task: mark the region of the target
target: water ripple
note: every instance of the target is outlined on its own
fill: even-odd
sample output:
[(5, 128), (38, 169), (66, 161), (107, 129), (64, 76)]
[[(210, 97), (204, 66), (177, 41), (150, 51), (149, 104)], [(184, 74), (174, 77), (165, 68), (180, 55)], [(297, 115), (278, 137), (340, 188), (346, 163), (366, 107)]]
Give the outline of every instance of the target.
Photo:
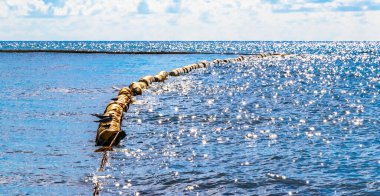
[(198, 70), (182, 77), (174, 78), (163, 84), (155, 84), (141, 96), (126, 115), (124, 128), (127, 132), (127, 137), (122, 143), (127, 152), (113, 155), (114, 160), (110, 170), (121, 171), (123, 175), (116, 173), (117, 179), (131, 178), (135, 182), (125, 191), (129, 193), (138, 192), (150, 194), (154, 193), (181, 192), (252, 194), (347, 194), (380, 193), (374, 185), (379, 179), (378, 166), (379, 154), (374, 150), (379, 148), (379, 133), (375, 131), (378, 120), (373, 118), (374, 112), (379, 112), (379, 82), (373, 79), (379, 76), (380, 69), (367, 62), (368, 58), (377, 61), (379, 57), (347, 54), (341, 55), (305, 55), (282, 58), (265, 58), (250, 62), (215, 65), (208, 69)]

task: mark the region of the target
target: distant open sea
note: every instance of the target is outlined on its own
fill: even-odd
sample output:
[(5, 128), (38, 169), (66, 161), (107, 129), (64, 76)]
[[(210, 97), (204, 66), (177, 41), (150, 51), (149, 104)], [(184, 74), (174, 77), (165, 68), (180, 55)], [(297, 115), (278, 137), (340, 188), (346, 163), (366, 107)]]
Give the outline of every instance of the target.
[[(0, 195), (92, 195), (94, 182), (101, 181), (101, 195), (130, 195), (195, 194), (212, 195), (226, 194), (237, 195), (380, 195), (380, 42), (309, 42), (197, 41), (192, 42), (172, 41), (145, 42), (141, 41), (126, 42), (120, 41), (45, 41), (0, 41), (0, 119), (2, 142), (0, 146)], [(129, 111), (124, 115), (123, 128), (127, 135), (118, 148), (109, 154), (110, 162), (104, 172), (97, 172), (102, 156), (95, 151), (96, 119), (90, 114), (103, 112), (108, 102), (117, 95), (113, 87), (124, 87), (146, 75), (154, 75), (163, 69), (167, 71), (203, 60), (221, 59), (259, 53), (281, 53), (290, 55), (280, 58), (268, 57), (247, 62), (213, 65), (206, 69), (199, 69), (182, 76), (170, 78), (163, 83), (155, 83), (141, 96), (137, 96)]]

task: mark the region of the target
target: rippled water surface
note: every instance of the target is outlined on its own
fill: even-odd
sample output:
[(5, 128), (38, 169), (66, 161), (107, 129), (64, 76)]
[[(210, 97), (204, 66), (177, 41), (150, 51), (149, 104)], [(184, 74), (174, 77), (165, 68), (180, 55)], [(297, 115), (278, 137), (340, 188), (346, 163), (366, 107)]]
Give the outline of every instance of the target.
[(147, 52), (149, 53), (154, 52), (158, 53), (162, 52), (167, 53), (173, 52), (196, 53), (214, 53), (218, 54), (222, 53), (237, 54), (273, 53), (288, 53), (297, 54), (304, 53), (321, 54), (344, 53), (379, 53), (379, 42), (281, 42), (245, 41), (158, 41), (85, 41), (0, 41), (0, 51), (55, 51), (107, 52), (113, 53), (122, 52)]
[[(318, 43), (309, 42), (277, 42), (293, 54), (283, 57), (271, 57), (253, 59), (247, 62), (212, 65), (207, 69), (199, 69), (181, 77), (172, 77), (164, 83), (155, 83), (136, 100), (124, 117), (123, 126), (127, 136), (109, 157), (110, 161), (104, 172), (97, 172), (102, 155), (93, 152), (97, 125), (90, 114), (102, 112), (108, 101), (117, 94), (111, 86), (125, 86), (143, 76), (155, 74), (161, 70), (169, 70), (203, 60), (222, 59), (236, 56), (219, 54), (175, 55), (130, 55), (90, 54), (0, 53), (1, 100), (0, 121), (2, 128), (3, 141), (0, 147), (0, 194), (28, 194), (87, 195), (92, 194), (93, 182), (101, 182), (101, 195), (127, 194), (153, 194), (174, 193), (202, 194), (287, 195), (380, 195), (380, 94), (379, 42)], [(263, 42), (252, 53), (271, 51), (278, 52), (273, 42)], [(240, 43), (232, 46), (238, 48), (244, 44)]]

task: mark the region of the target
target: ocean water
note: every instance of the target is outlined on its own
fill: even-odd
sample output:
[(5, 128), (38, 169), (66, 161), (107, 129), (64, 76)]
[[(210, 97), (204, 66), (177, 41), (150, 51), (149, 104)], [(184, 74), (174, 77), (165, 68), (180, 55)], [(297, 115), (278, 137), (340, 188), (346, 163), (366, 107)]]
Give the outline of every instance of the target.
[[(72, 53), (28, 52), (24, 53), (0, 52), (0, 118), (2, 141), (0, 148), (0, 195), (87, 195), (92, 194), (95, 181), (100, 183), (102, 195), (162, 194), (167, 193), (181, 194), (306, 195), (380, 195), (380, 189), (380, 67), (380, 42), (0, 42), (0, 50), (29, 51), (48, 50), (110, 52), (92, 54)], [(126, 86), (144, 76), (153, 75), (162, 70), (169, 70), (203, 60), (221, 59), (256, 53), (286, 53), (291, 55), (283, 57), (256, 59), (247, 62), (213, 65), (207, 69), (200, 69), (179, 77), (172, 77), (163, 83), (155, 83), (136, 100), (124, 117), (123, 129), (128, 135), (115, 150), (109, 153), (109, 163), (103, 172), (97, 172), (102, 156), (94, 152), (97, 124), (91, 113), (102, 113), (107, 103), (118, 93), (112, 88)], [(164, 52), (168, 54), (108, 54), (113, 52)], [(190, 54), (170, 54), (170, 52), (186, 52)]]

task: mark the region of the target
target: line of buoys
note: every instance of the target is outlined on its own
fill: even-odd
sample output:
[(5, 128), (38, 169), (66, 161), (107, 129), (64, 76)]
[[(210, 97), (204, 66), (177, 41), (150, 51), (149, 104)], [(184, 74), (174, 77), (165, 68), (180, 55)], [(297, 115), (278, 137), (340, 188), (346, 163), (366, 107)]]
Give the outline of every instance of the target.
[(210, 64), (209, 62), (205, 61), (201, 61), (201, 62), (194, 64), (188, 65), (181, 68), (177, 68), (169, 72), (169, 75), (172, 76), (178, 76), (183, 74), (188, 73), (193, 70), (196, 69), (203, 68), (207, 68)]
[(138, 82), (134, 82), (127, 87), (121, 88), (116, 98), (112, 99), (112, 101), (107, 106), (103, 114), (100, 115), (98, 114), (93, 115), (99, 118), (99, 120), (94, 122), (99, 122), (99, 125), (96, 138), (96, 146), (105, 146), (109, 148), (101, 148), (96, 150), (97, 152), (111, 150), (113, 145), (118, 145), (120, 141), (126, 136), (125, 132), (121, 130), (123, 114), (123, 112), (127, 112), (132, 101), (132, 97), (137, 95), (141, 95), (143, 90), (148, 88), (153, 82), (162, 82), (166, 80), (169, 74), (165, 71), (160, 71), (157, 75), (153, 76), (148, 76), (141, 78)]
[(228, 58), (223, 60), (219, 59), (216, 59), (211, 62), (214, 64), (230, 63), (238, 62), (242, 62), (242, 61), (250, 59), (250, 57), (248, 56), (240, 56), (236, 58)]
[[(254, 59), (280, 55), (281, 57), (285, 56), (282, 54), (256, 54), (258, 55), (241, 56), (234, 58), (228, 58), (223, 60), (219, 59), (216, 59), (211, 62), (203, 61), (195, 64), (191, 64), (180, 68), (175, 69), (169, 72), (163, 71), (154, 76), (146, 76), (142, 78), (137, 82), (133, 82), (127, 87), (120, 89), (116, 98), (111, 99), (112, 101), (107, 106), (103, 114), (94, 114), (99, 120), (94, 122), (99, 122), (96, 138), (96, 146), (104, 146), (94, 151), (97, 152), (103, 152), (103, 157), (100, 164), (99, 171), (103, 171), (105, 166), (108, 161), (108, 151), (112, 151), (114, 146), (118, 145), (121, 140), (126, 137), (126, 133), (121, 130), (123, 116), (123, 112), (127, 112), (132, 101), (133, 96), (142, 95), (143, 90), (148, 88), (153, 82), (163, 82), (170, 76), (179, 76), (196, 69), (209, 67), (212, 64), (216, 65), (218, 64), (231, 63), (254, 60)], [(98, 180), (95, 184), (93, 195), (98, 195), (100, 192), (100, 183)]]
[(262, 54), (257, 54), (242, 56), (240, 56), (236, 58), (227, 58), (223, 60), (219, 59), (216, 59), (211, 62), (214, 64), (233, 63), (236, 62), (249, 61), (260, 58), (270, 57), (279, 56), (284, 57), (288, 54), (271, 53), (266, 54), (264, 53), (260, 53)]
[(146, 89), (154, 82), (163, 82), (170, 76), (179, 76), (188, 73), (193, 70), (201, 68), (206, 68), (213, 64), (220, 64), (237, 62), (241, 62), (247, 60), (251, 60), (257, 58), (262, 58), (271, 56), (284, 55), (282, 54), (255, 54), (257, 55), (241, 56), (236, 58), (216, 59), (211, 62), (203, 61), (193, 64), (187, 65), (183, 67), (175, 69), (169, 72), (163, 71), (154, 76), (147, 76), (143, 77), (136, 82), (132, 82), (128, 87), (121, 88), (118, 95), (116, 98), (112, 99), (113, 101), (108, 104), (103, 114), (101, 115), (95, 115), (101, 120), (95, 121), (100, 123), (99, 124), (98, 130), (96, 138), (96, 145), (101, 146), (105, 146), (116, 145), (126, 136), (125, 132), (121, 130), (121, 123), (123, 115), (123, 112), (126, 112), (132, 102), (132, 97), (137, 95), (141, 95), (144, 89)]
[(155, 80), (155, 82), (164, 82), (167, 78), (169, 75), (169, 73), (165, 71), (162, 71), (160, 72), (156, 75), (154, 76)]
[(141, 95), (144, 89), (147, 89), (152, 83), (157, 82), (163, 82), (170, 76), (179, 76), (190, 72), (193, 70), (201, 68), (206, 68), (213, 64), (219, 64), (239, 62), (260, 58), (268, 57), (273, 56), (282, 56), (285, 54), (255, 54), (257, 55), (241, 56), (236, 58), (216, 59), (211, 62), (203, 61), (193, 64), (187, 65), (183, 67), (175, 69), (169, 72), (163, 71), (154, 76), (147, 76), (143, 77), (136, 82), (133, 82), (127, 87), (120, 89), (118, 96), (111, 101), (107, 106), (103, 114), (101, 115), (95, 115), (100, 119), (95, 122), (99, 122), (99, 125), (96, 138), (96, 145), (101, 146), (111, 146), (116, 145), (126, 136), (125, 132), (121, 130), (121, 124), (124, 111), (125, 113), (129, 108), (129, 106), (132, 102), (132, 97), (137, 95)]
[[(148, 76), (141, 78), (138, 82), (134, 82), (129, 85), (129, 87), (125, 87), (119, 90), (119, 92), (116, 98), (111, 99), (112, 101), (107, 106), (103, 114), (94, 114), (99, 120), (94, 122), (99, 122), (99, 126), (97, 131), (96, 140), (96, 146), (104, 146), (94, 151), (96, 152), (102, 152), (103, 156), (98, 171), (100, 172), (104, 171), (104, 167), (108, 161), (108, 151), (113, 151), (113, 146), (118, 145), (121, 140), (127, 136), (125, 132), (121, 130), (123, 116), (123, 112), (127, 112), (132, 101), (133, 96), (141, 95), (143, 90), (147, 88), (154, 82), (164, 82), (168, 78), (169, 74), (165, 71), (160, 71), (157, 75), (153, 76)], [(93, 195), (98, 195), (100, 192), (100, 182), (96, 181), (94, 188)]]

